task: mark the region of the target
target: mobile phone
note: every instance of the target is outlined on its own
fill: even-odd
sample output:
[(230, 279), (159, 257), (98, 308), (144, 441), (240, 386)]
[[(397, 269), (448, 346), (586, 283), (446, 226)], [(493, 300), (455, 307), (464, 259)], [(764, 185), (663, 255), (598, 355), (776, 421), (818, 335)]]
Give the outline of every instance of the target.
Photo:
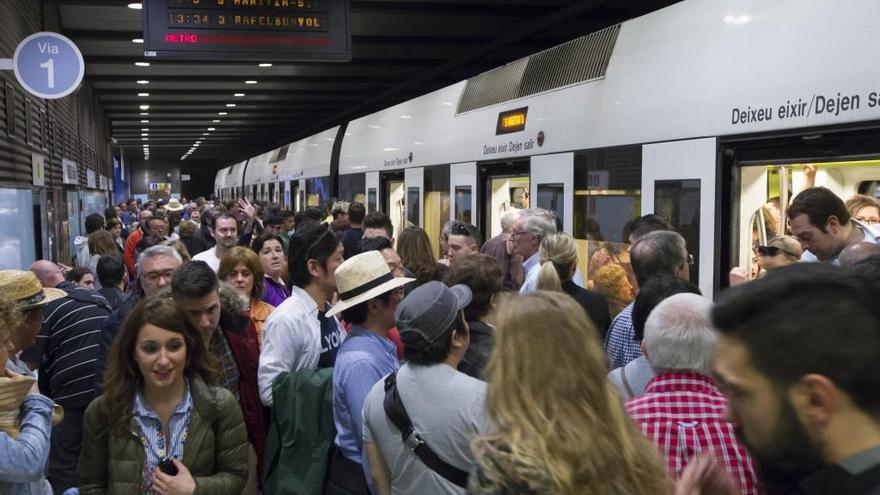
[(173, 462), (171, 457), (164, 457), (158, 465), (158, 469), (162, 472), (170, 476), (176, 476), (178, 473), (178, 469)]

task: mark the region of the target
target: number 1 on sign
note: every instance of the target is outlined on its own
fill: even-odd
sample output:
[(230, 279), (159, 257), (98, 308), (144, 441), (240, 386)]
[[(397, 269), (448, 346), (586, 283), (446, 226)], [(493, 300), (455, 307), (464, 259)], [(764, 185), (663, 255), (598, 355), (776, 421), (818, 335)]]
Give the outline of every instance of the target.
[(55, 85), (54, 68), (54, 59), (49, 59), (40, 65), (41, 68), (47, 69), (48, 88), (54, 89)]

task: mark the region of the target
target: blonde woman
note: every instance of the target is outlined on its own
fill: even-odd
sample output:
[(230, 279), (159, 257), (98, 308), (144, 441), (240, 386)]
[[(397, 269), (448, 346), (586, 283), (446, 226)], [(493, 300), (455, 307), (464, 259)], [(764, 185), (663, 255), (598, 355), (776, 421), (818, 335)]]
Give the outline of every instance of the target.
[(594, 286), (599, 293), (603, 295), (608, 303), (610, 316), (614, 318), (627, 306), (633, 301), (632, 292), (633, 287), (629, 282), (626, 271), (622, 266), (614, 264), (609, 264), (603, 266), (597, 270), (594, 280)]
[(502, 302), (498, 310), (495, 348), (488, 367), (487, 411), (496, 431), (474, 441), (474, 449), (477, 465), (469, 480), (468, 493), (482, 495), (523, 494), (560, 495), (607, 494), (652, 495), (671, 493), (671, 486), (659, 454), (637, 430), (626, 414), (615, 389), (606, 379), (606, 359), (600, 343), (594, 338), (595, 328), (573, 299), (558, 293), (539, 291)]
[(541, 267), (536, 286), (537, 290), (545, 290), (563, 292), (574, 298), (584, 309), (592, 320), (603, 342), (611, 320), (607, 302), (602, 295), (582, 288), (575, 284), (572, 279), (576, 269), (578, 260), (576, 243), (572, 237), (564, 232), (548, 235), (542, 240), (539, 251)]

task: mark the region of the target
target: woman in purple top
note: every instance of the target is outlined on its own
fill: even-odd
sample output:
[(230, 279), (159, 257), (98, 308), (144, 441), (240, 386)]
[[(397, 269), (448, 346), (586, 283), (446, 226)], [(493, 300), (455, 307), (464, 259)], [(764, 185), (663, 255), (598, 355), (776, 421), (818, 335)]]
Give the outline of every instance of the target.
[(259, 256), (262, 267), (264, 271), (262, 301), (277, 307), (291, 294), (282, 278), (285, 268), (285, 257), (281, 238), (274, 234), (263, 234), (253, 241), (252, 248)]

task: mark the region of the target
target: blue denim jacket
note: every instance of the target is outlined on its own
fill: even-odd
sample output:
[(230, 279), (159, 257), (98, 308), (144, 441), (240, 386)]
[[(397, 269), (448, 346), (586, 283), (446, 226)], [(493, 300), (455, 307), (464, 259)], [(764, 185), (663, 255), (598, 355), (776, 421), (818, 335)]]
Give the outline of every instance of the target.
[(0, 433), (0, 494), (29, 495), (44, 492), (40, 489), (45, 487), (44, 474), (50, 447), (51, 420), (53, 401), (42, 395), (28, 395), (21, 406), (21, 417), (20, 434), (16, 440), (4, 433)]

